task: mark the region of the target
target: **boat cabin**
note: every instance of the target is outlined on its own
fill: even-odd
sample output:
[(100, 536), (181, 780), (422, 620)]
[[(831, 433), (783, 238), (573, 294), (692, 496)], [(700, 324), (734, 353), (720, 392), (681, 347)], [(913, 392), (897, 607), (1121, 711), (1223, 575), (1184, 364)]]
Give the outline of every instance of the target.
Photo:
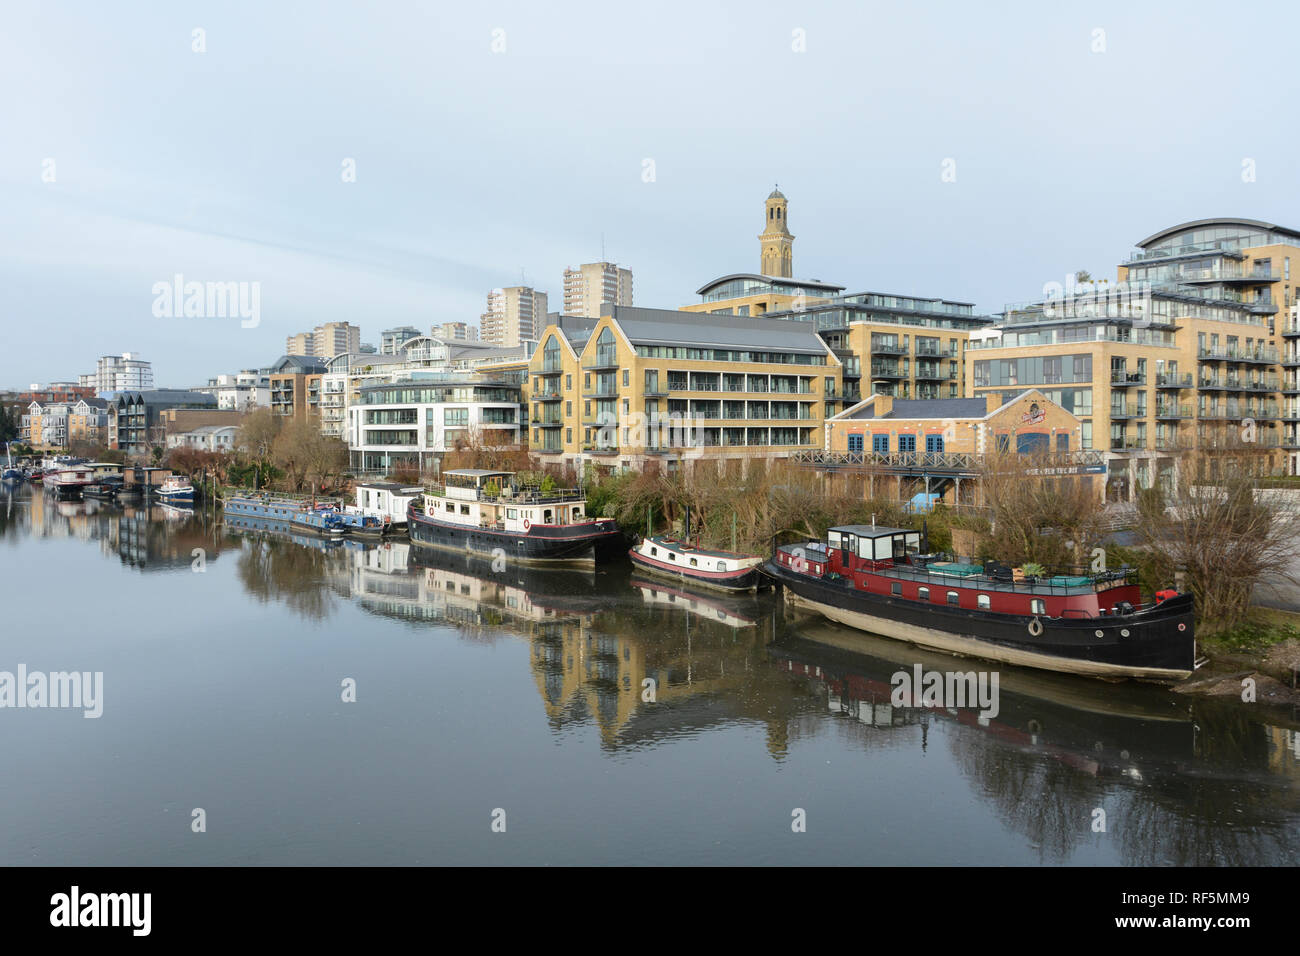
[(476, 469), (454, 469), (443, 472), (444, 483), (443, 490), (424, 494), (424, 509), (427, 517), (452, 524), (526, 534), (534, 526), (560, 526), (591, 523), (586, 512), (585, 494), (577, 489), (557, 489), (544, 493), (539, 488), (518, 487), (511, 472)]
[(777, 550), (776, 563), (798, 573), (839, 582), (859, 590), (906, 601), (1006, 614), (1089, 618), (1124, 612), (1140, 604), (1142, 597), (1127, 568), (1096, 574), (1062, 574), (1026, 575), (1023, 570), (992, 562), (982, 565), (951, 560), (944, 556), (923, 553), (920, 531), (864, 525), (849, 525), (829, 529), (826, 541), (784, 546)]
[(391, 482), (366, 482), (356, 485), (356, 502), (355, 509), (362, 514), (376, 516), (391, 524), (402, 525), (406, 523), (408, 506), (424, 492), (421, 486), (407, 486)]

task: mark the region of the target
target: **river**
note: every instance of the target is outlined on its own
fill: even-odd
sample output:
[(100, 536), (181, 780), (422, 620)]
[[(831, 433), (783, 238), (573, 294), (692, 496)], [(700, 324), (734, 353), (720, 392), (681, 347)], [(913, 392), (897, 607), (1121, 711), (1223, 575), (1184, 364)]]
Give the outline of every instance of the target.
[(643, 579), (625, 564), (588, 571), (523, 569), (410, 546), (327, 543), (272, 528), (228, 525), (210, 514), (54, 500), (37, 488), (0, 491), (0, 579), (5, 581), (0, 671), (102, 673), (97, 718), (73, 707), (1, 708), (0, 861), (7, 865), (678, 864), (1294, 865), (1300, 861), (1300, 724), (1263, 706), (1180, 696), (1156, 686), (1106, 683), (1002, 668), (997, 712), (892, 705), (891, 676), (901, 671), (981, 667), (787, 612), (778, 595), (722, 597)]

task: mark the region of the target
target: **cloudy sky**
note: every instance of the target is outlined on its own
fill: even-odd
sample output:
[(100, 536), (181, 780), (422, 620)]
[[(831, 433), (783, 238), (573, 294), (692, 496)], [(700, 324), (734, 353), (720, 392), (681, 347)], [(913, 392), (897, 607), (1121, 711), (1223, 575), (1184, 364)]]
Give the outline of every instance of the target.
[[(1219, 4), (585, 3), (8, 2), (0, 38), (0, 278), (4, 291), (0, 387), (76, 377), (102, 354), (132, 350), (153, 361), (158, 384), (179, 386), (276, 359), (287, 335), (333, 319), (356, 322), (369, 342), (388, 326), (477, 319), (490, 287), (527, 282), (560, 302), (563, 267), (607, 255), (634, 269), (637, 305), (676, 308), (713, 276), (757, 269), (763, 200), (776, 181), (789, 198), (796, 273), (864, 290), (964, 299), (992, 312), (1082, 268), (1107, 277), (1136, 241), (1165, 226), (1200, 217), (1241, 216), (1300, 226), (1300, 148), (1291, 109), (1300, 7), (1279, 4), (1235, 12)], [(180, 273), (187, 281), (260, 282), (260, 324), (244, 329), (237, 318), (155, 317), (153, 286)]]

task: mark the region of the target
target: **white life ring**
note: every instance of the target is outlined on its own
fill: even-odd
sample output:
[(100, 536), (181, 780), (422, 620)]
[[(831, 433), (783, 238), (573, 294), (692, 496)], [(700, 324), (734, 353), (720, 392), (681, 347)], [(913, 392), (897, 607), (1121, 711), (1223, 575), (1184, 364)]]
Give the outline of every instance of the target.
[(523, 521), (523, 528), (526, 532), (530, 529), (531, 525), (530, 520), (525, 518)]

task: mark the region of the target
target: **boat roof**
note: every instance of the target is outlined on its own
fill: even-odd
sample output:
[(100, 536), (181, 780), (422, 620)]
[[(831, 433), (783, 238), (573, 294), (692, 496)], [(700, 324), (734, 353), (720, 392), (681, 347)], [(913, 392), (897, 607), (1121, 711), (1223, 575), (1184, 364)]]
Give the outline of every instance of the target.
[(382, 481), (358, 482), (356, 487), (391, 491), (398, 491), (416, 494), (423, 491), (423, 486), (418, 486), (404, 485), (399, 483)]
[(442, 474), (447, 475), (454, 475), (470, 477), (503, 476), (511, 476), (515, 472), (483, 469), (449, 469), (443, 471)]
[(898, 528), (869, 525), (847, 525), (833, 527), (828, 530), (867, 538), (874, 538), (908, 533), (921, 534), (917, 529)]

